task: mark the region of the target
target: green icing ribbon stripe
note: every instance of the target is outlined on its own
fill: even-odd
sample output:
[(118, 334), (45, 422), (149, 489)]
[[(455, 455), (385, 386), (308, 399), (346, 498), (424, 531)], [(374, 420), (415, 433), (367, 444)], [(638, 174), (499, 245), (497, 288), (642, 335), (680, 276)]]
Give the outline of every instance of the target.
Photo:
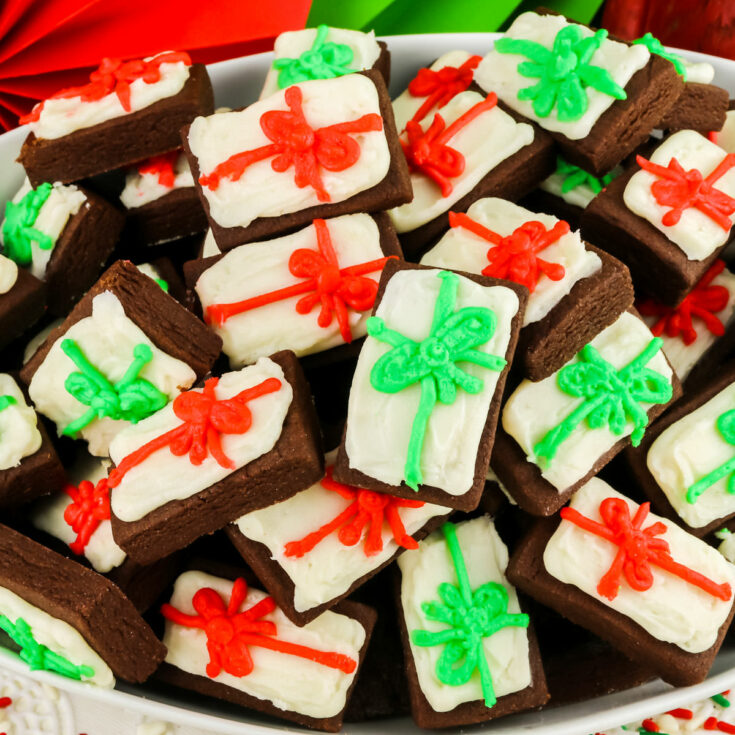
[(637, 45), (644, 45), (648, 49), (650, 53), (655, 54), (671, 62), (674, 66), (678, 74), (684, 77), (685, 82), (687, 77), (687, 72), (683, 57), (672, 52), (667, 51), (661, 42), (648, 31), (644, 36), (633, 41), (632, 44)]
[(424, 340), (417, 342), (387, 327), (381, 317), (370, 317), (367, 322), (367, 334), (393, 348), (378, 359), (371, 369), (370, 380), (374, 390), (390, 394), (398, 393), (415, 383), (420, 385), (419, 405), (412, 425), (405, 466), (405, 483), (417, 492), (422, 483), (421, 458), (427, 426), (437, 402), (450, 406), (456, 400), (458, 387), (470, 394), (479, 394), (484, 388), (484, 381), (467, 373), (457, 366), (457, 362), (469, 362), (494, 371), (501, 371), (506, 365), (506, 359), (476, 350), (490, 340), (495, 332), (497, 319), (493, 311), (485, 307), (465, 307), (455, 311), (460, 276), (447, 271), (440, 271), (436, 276), (442, 280), (436, 301), (430, 333)]
[(560, 175), (563, 179), (561, 189), (563, 194), (567, 193), (583, 185), (587, 185), (595, 194), (599, 194), (616, 176), (612, 172), (598, 178), (581, 168), (565, 160), (562, 156), (558, 155), (557, 160), (556, 174)]
[(38, 217), (41, 209), (51, 194), (52, 188), (51, 183), (43, 183), (37, 189), (28, 191), (18, 203), (10, 201), (6, 203), (5, 216), (2, 227), (3, 245), (5, 255), (24, 268), (32, 263), (32, 243), (36, 242), (41, 249), (46, 250), (52, 249), (55, 243), (51, 237), (37, 229), (33, 227)]
[(413, 630), (410, 637), (414, 645), (424, 647), (445, 646), (436, 664), (436, 674), (440, 682), (452, 686), (460, 686), (469, 682), (477, 670), (479, 674), (483, 697), (486, 707), (492, 708), (497, 702), (492, 678), (482, 640), (507, 627), (529, 627), (529, 617), (525, 614), (508, 613), (509, 594), (505, 587), (497, 582), (488, 582), (473, 590), (469, 581), (469, 577), (454, 523), (446, 522), (442, 528), (459, 584), (441, 583), (438, 587), (439, 602), (435, 601), (422, 603), (422, 611), (428, 620), (446, 624), (448, 628), (441, 631)]
[[(686, 501), (693, 505), (707, 489), (723, 478), (728, 477), (726, 491), (730, 494), (735, 494), (735, 456), (691, 485), (686, 491)], [(735, 445), (735, 408), (721, 414), (716, 421), (716, 428), (723, 439), (730, 445)]]
[(8, 395), (2, 395), (0, 398), (0, 412), (4, 411), (4, 410), (13, 405), (17, 405), (17, 401), (15, 397)]

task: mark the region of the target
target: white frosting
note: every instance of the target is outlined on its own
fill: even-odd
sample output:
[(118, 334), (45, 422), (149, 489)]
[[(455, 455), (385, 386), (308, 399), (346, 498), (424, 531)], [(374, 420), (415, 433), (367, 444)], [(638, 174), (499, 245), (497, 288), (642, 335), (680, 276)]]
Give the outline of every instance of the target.
[[(402, 549), (395, 543), (388, 521), (384, 522), (381, 536), (383, 544), (382, 552), (369, 556), (364, 553), (364, 535), (356, 546), (345, 546), (338, 540), (337, 531), (330, 534), (301, 558), (285, 556), (285, 544), (301, 539), (325, 525), (347, 509), (352, 502), (318, 483), (286, 500), (248, 514), (235, 521), (243, 536), (267, 546), (273, 559), (286, 573), (294, 584), (294, 606), (297, 612), (304, 612), (346, 593), (355, 581), (372, 572)], [(398, 512), (408, 534), (412, 535), (421, 528), (433, 517), (449, 514), (449, 509), (428, 503), (420, 508), (400, 508)], [(336, 452), (327, 455), (327, 466), (333, 464)]]
[(143, 263), (136, 266), (140, 272), (152, 279), (152, 280), (157, 281), (161, 279), (161, 275), (154, 265), (150, 263)]
[(692, 83), (709, 84), (713, 81), (715, 74), (715, 69), (711, 64), (704, 62), (692, 62), (682, 57), (680, 57), (685, 70), (685, 81)]
[[(653, 585), (646, 591), (634, 591), (622, 577), (618, 595), (611, 601), (596, 592), (599, 581), (611, 567), (619, 549), (615, 544), (577, 526), (569, 521), (562, 521), (547, 545), (543, 557), (545, 568), (556, 579), (575, 586), (601, 603), (630, 618), (657, 639), (671, 643), (690, 653), (701, 653), (715, 644), (720, 628), (729, 615), (733, 603), (732, 596), (727, 602), (652, 564)], [(672, 559), (704, 575), (717, 584), (728, 583), (735, 587), (735, 568), (714, 549), (666, 519), (649, 512), (644, 523), (644, 529), (657, 522), (666, 525), (666, 532), (661, 536), (669, 545)], [(572, 497), (571, 506), (588, 518), (600, 522), (599, 504), (608, 497), (622, 498), (628, 505), (633, 516), (639, 506), (598, 478), (593, 478)]]
[(127, 173), (125, 186), (120, 195), (120, 200), (127, 209), (137, 208), (156, 200), (177, 189), (193, 187), (194, 183), (187, 157), (181, 152), (174, 165), (174, 182), (172, 187), (165, 186), (159, 183), (159, 173), (140, 173), (136, 168)]
[[(709, 727), (705, 727), (705, 723), (712, 717), (721, 722), (733, 723), (735, 714), (732, 707), (722, 708), (709, 698), (687, 706), (692, 713), (691, 719), (676, 717), (668, 713), (657, 715), (651, 718), (659, 727), (661, 732), (671, 735), (709, 735), (713, 730)], [(626, 729), (636, 731), (637, 727), (633, 726)], [(626, 731), (622, 730), (618, 735), (626, 735)]]
[[(300, 188), (294, 183), (294, 166), (281, 173), (272, 170), (272, 157), (250, 165), (237, 182), (222, 178), (217, 189), (201, 188), (209, 205), (210, 217), (222, 227), (246, 227), (258, 217), (276, 217), (322, 204), (311, 186)], [(202, 174), (208, 174), (234, 154), (272, 144), (260, 126), (261, 115), (270, 110), (288, 111), (284, 89), (240, 111), (224, 112), (195, 119), (189, 130), (188, 141)], [(296, 85), (303, 93), (302, 109), (308, 124), (314, 129), (355, 120), (367, 114), (380, 114), (378, 91), (372, 81), (363, 75), (350, 74), (335, 79), (311, 81)], [(343, 201), (382, 182), (390, 168), (391, 156), (384, 130), (349, 135), (361, 147), (360, 157), (354, 165), (342, 171), (328, 171), (320, 166), (321, 180), (333, 203)]]
[(727, 492), (728, 475), (705, 490), (693, 504), (686, 501), (686, 491), (693, 484), (735, 456), (735, 447), (725, 441), (715, 424), (719, 416), (735, 407), (735, 384), (731, 384), (711, 399), (667, 428), (651, 445), (646, 459), (649, 470), (674, 509), (688, 525), (697, 528), (705, 526), (721, 517), (735, 513), (735, 496)]
[(44, 100), (39, 120), (28, 125), (37, 138), (50, 139), (59, 138), (81, 129), (90, 127), (112, 119), (136, 112), (161, 100), (179, 93), (189, 78), (190, 67), (183, 62), (160, 64), (160, 81), (148, 84), (141, 78), (129, 83), (131, 113), (126, 112), (117, 95), (113, 92), (96, 101), (84, 102), (78, 97), (50, 99)]
[[(474, 79), (486, 92), (495, 91), (500, 99), (513, 109), (548, 130), (561, 133), (571, 140), (577, 140), (587, 137), (604, 112), (610, 108), (617, 99), (590, 87), (584, 88), (589, 102), (587, 110), (578, 120), (567, 122), (559, 121), (556, 106), (549, 116), (541, 118), (534, 112), (532, 100), (518, 100), (518, 91), (533, 86), (540, 80), (536, 77), (522, 76), (518, 71), (519, 64), (530, 61), (520, 54), (500, 53), (493, 48), (485, 57), (476, 70)], [(646, 66), (650, 58), (650, 53), (644, 45), (629, 45), (606, 38), (588, 62), (592, 65), (607, 70), (615, 82), (624, 89), (635, 73)], [(562, 15), (539, 15), (533, 12), (526, 12), (517, 17), (505, 34), (507, 38), (529, 40), (540, 44), (550, 50), (559, 31), (568, 25), (577, 25), (583, 38), (591, 37), (594, 32), (585, 26), (569, 23)]]
[[(564, 266), (566, 276), (558, 281), (553, 281), (545, 275), (541, 276), (534, 292), (530, 293), (524, 317), (524, 326), (542, 319), (570, 292), (575, 283), (594, 274), (601, 268), (601, 260), (595, 253), (586, 250), (578, 231), (571, 231), (538, 254), (542, 259)], [(487, 251), (495, 245), (462, 227), (455, 227), (449, 229), (437, 244), (422, 257), (421, 264), (480, 274), (488, 265)], [(504, 237), (509, 235), (517, 228), (529, 221), (541, 222), (549, 231), (559, 221), (555, 216), (535, 213), (508, 201), (496, 198), (485, 198), (477, 201), (467, 211), (468, 217)]]
[[(348, 691), (357, 673), (348, 674), (303, 658), (255, 646), (248, 646), (254, 667), (251, 673), (242, 677), (236, 677), (223, 671), (212, 680), (262, 700), (269, 701), (277, 708), (315, 718), (328, 718), (338, 715), (346, 705)], [(276, 624), (278, 639), (324, 651), (344, 654), (358, 663), (366, 637), (366, 630), (356, 619), (330, 611), (325, 612), (304, 627), (296, 627), (279, 608), (261, 618)], [(209, 656), (206, 646), (206, 632), (200, 629), (188, 628), (167, 621), (163, 641), (168, 650), (165, 662), (194, 675), (205, 677)], [(214, 589), (227, 601), (234, 585), (231, 581), (196, 571), (190, 571), (178, 576), (170, 603), (177, 609), (188, 614), (196, 614), (192, 604), (192, 596), (203, 587)], [(267, 596), (259, 590), (250, 588), (241, 610), (249, 609)]]
[[(166, 447), (154, 453), (127, 472), (118, 486), (111, 493), (112, 512), (122, 521), (133, 522), (171, 501), (184, 499), (196, 494), (225, 478), (235, 470), (224, 468), (210, 455), (199, 465), (192, 465), (188, 455), (175, 456)], [(284, 421), (293, 397), (293, 391), (280, 366), (268, 358), (262, 358), (254, 365), (222, 376), (215, 390), (217, 400), (229, 399), (269, 378), (278, 378), (282, 384), (279, 390), (251, 400), (247, 405), (252, 415), (252, 426), (244, 434), (221, 434), (221, 445), (224, 453), (239, 469), (270, 451), (275, 445), (281, 434)], [(135, 425), (131, 425), (116, 436), (109, 446), (110, 456), (116, 465), (133, 452), (150, 441), (180, 426), (183, 422), (174, 414), (173, 403)]]
[(735, 110), (729, 110), (726, 114), (726, 120), (724, 126), (717, 134), (717, 138), (716, 138), (718, 146), (729, 153), (735, 153)]
[[(78, 213), (83, 204), (89, 206), (83, 192), (73, 185), (63, 185), (57, 182), (53, 184), (50, 194), (40, 209), (37, 217), (32, 227), (48, 236), (55, 245), (63, 232), (69, 219)], [(49, 249), (41, 249), (35, 240), (31, 244), (32, 262), (29, 269), (36, 278), (44, 279), (47, 266), (53, 251), (53, 247)], [(22, 186), (13, 198), (14, 203), (19, 203), (32, 188), (26, 177)], [(3, 241), (2, 232), (0, 228), (0, 242)]]
[[(631, 211), (649, 222), (682, 250), (689, 260), (702, 261), (727, 242), (730, 232), (725, 230), (706, 214), (693, 207), (684, 210), (678, 223), (671, 226), (663, 225), (662, 218), (672, 208), (658, 204), (650, 188), (660, 177), (641, 169), (634, 174), (626, 186), (623, 197), (625, 204)], [(676, 158), (685, 170), (698, 169), (705, 178), (722, 162), (727, 152), (697, 132), (690, 130), (682, 130), (672, 135), (656, 148), (650, 159), (654, 163), (666, 167), (672, 158)], [(735, 169), (730, 169), (714, 183), (714, 188), (735, 198)], [(735, 221), (734, 212), (730, 220)]]
[(18, 272), (18, 266), (14, 261), (0, 254), (0, 295), (8, 293), (14, 286), (17, 280)]
[(26, 402), (23, 394), (15, 381), (9, 374), (0, 373), (0, 396), (10, 396), (16, 400), (15, 404), (10, 405), (0, 412), (0, 471), (18, 466), (22, 460), (38, 451), (42, 443), (42, 438), (37, 426), (37, 417), (35, 412)]
[[(534, 135), (533, 129), (529, 124), (515, 122), (513, 118), (497, 106), (482, 113), (451, 137), (447, 144), (465, 157), (464, 173), (451, 179), (453, 190), (449, 196), (442, 196), (441, 189), (432, 179), (420, 172), (411, 172), (411, 179), (414, 196), (413, 201), (388, 211), (398, 233), (414, 230), (445, 212), (475, 187), (485, 175), (505, 160), (533, 141)], [(477, 92), (466, 91), (457, 95), (439, 111), (447, 127), (476, 104), (481, 102), (486, 98)], [(433, 114), (420, 122), (422, 129), (427, 130), (433, 119)]]
[(730, 563), (735, 563), (735, 534), (730, 533), (719, 545), (718, 550)]
[[(78, 369), (71, 359), (61, 350), (63, 339), (73, 339), (91, 363), (113, 384), (121, 379), (133, 360), (133, 351), (136, 345), (142, 343), (151, 347), (153, 359), (144, 366), (138, 375), (150, 382), (170, 398), (192, 385), (196, 379), (196, 374), (186, 363), (170, 356), (155, 346), (145, 333), (126, 316), (122, 304), (112, 292), (106, 291), (93, 298), (92, 315), (72, 325), (52, 346), (46, 357), (35, 373), (29, 387), (29, 394), (38, 411), (56, 423), (59, 433), (70, 423), (84, 414), (89, 407), (76, 400), (64, 387), (67, 376)], [(89, 443), (89, 451), (96, 456), (106, 456), (111, 439), (128, 424), (124, 420), (96, 419), (78, 434)]]
[(24, 350), (23, 363), (24, 365), (30, 360), (52, 331), (62, 324), (64, 320), (60, 318), (55, 320), (54, 320), (31, 338), (28, 342)]
[[(568, 395), (557, 386), (558, 371), (538, 382), (524, 380), (506, 402), (502, 415), (502, 427), (522, 448), (529, 462), (539, 465), (543, 477), (561, 492), (584, 477), (599, 458), (611, 449), (617, 442), (631, 434), (635, 427), (629, 420), (620, 436), (613, 433), (607, 426), (591, 430), (584, 419), (559, 446), (554, 458), (544, 466), (535, 454), (534, 447), (549, 431), (560, 423), (584, 402), (584, 398)], [(591, 340), (590, 344), (600, 352), (601, 356), (618, 370), (637, 357), (647, 346), (653, 337), (644, 322), (626, 311), (612, 324)], [(646, 365), (670, 380), (673, 373), (660, 349)], [(576, 355), (566, 365), (578, 362)], [(644, 410), (650, 408), (649, 404), (641, 403)]]
[(68, 623), (55, 617), (35, 606), (5, 587), (0, 587), (0, 614), (7, 616), (14, 625), (19, 617), (26, 621), (30, 627), (34, 638), (41, 644), (78, 666), (90, 666), (95, 674), (88, 679), (83, 680), (105, 688), (112, 688), (115, 684), (113, 673), (104, 661), (84, 638), (79, 631)]
[[(560, 198), (568, 204), (585, 209), (597, 194), (586, 182), (581, 184), (566, 192), (562, 190), (566, 176), (558, 172), (554, 172), (538, 186), (540, 189)], [(619, 175), (622, 171), (621, 167), (616, 167), (611, 173), (615, 176)]]
[[(333, 43), (349, 46), (353, 53), (352, 61), (348, 66), (349, 70), (358, 71), (372, 68), (380, 55), (381, 50), (375, 38), (374, 30), (366, 33), (359, 31), (330, 27), (324, 41), (327, 43)], [(297, 59), (302, 53), (310, 50), (316, 38), (317, 28), (308, 28), (303, 30), (282, 32), (275, 40), (273, 57), (274, 61), (282, 58)], [(262, 99), (279, 91), (278, 78), (279, 72), (271, 65), (267, 74), (260, 97)]]
[[(409, 635), (416, 630), (439, 632), (447, 630), (446, 624), (428, 619), (421, 608), (423, 602), (439, 601), (438, 588), (440, 584), (447, 583), (458, 586), (457, 576), (445, 538), (441, 531), (436, 531), (419, 544), (419, 550), (405, 552), (398, 561), (402, 576), (401, 589), (401, 603)], [(508, 613), (521, 613), (515, 588), (509, 584), (505, 576), (509, 553), (498, 535), (490, 516), (482, 516), (456, 525), (457, 536), (468, 572), (469, 581), (473, 590), (489, 582), (501, 583), (509, 593)], [(483, 651), (488, 663), (495, 693), (498, 698), (523, 690), (532, 684), (527, 628), (507, 627), (483, 639)], [(444, 649), (443, 645), (425, 647), (415, 645), (411, 640), (410, 647), (421, 690), (434, 711), (447, 712), (464, 703), (483, 699), (479, 672), (475, 671), (467, 683), (459, 686), (443, 684), (436, 675), (436, 664)]]
[(211, 229), (208, 229), (204, 238), (202, 254), (202, 258), (205, 258), (217, 255), (221, 252), (217, 244)]
[[(308, 315), (297, 314), (295, 306), (303, 294), (237, 314), (220, 325), (212, 323), (212, 327), (223, 340), (223, 352), (229, 356), (231, 367), (236, 368), (283, 349), (293, 350), (298, 357), (344, 344), (335, 314), (329, 327), (320, 327), (317, 320), (321, 309), (318, 303)], [(303, 282), (303, 278), (292, 275), (288, 267), (290, 255), (297, 249), (307, 249), (318, 253), (316, 231), (313, 224), (293, 234), (267, 241), (247, 244), (233, 249), (200, 276), (195, 287), (204, 311), (211, 305), (236, 302)], [(354, 214), (327, 220), (327, 226), (340, 269), (385, 257), (380, 245), (380, 231), (374, 219), (369, 214)], [(366, 322), (371, 312), (357, 312), (348, 308), (349, 322), (353, 340), (366, 335)], [(376, 282), (380, 279), (380, 269), (363, 276)], [(242, 273), (249, 275), (243, 280)]]
[[(394, 394), (379, 392), (370, 384), (370, 373), (377, 360), (392, 348), (368, 335), (360, 353), (350, 392), (345, 447), (350, 467), (389, 485), (399, 485), (403, 479), (411, 429), (419, 403), (421, 389), (418, 382)], [(437, 402), (428, 421), (420, 462), (424, 484), (437, 487), (454, 496), (466, 493), (473, 484), (479, 444), (500, 373), (463, 361), (459, 366), (463, 371), (482, 380), (484, 387), (480, 393), (472, 395), (458, 388), (455, 402), (449, 406)], [(387, 326), (413, 340), (420, 341), (429, 335), (436, 301), (442, 281), (437, 270), (407, 270), (397, 272), (388, 282), (377, 312)], [(512, 320), (520, 306), (515, 292), (504, 286), (484, 287), (460, 275), (456, 304), (456, 310), (469, 306), (490, 308), (497, 316), (497, 327), (491, 339), (477, 350), (504, 358), (510, 338)]]

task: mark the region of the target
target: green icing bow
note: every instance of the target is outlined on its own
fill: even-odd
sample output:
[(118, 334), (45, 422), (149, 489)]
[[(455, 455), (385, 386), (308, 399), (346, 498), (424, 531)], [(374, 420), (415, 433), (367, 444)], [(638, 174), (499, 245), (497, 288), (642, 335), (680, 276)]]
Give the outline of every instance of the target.
[[(686, 501), (693, 505), (702, 493), (721, 479), (729, 475), (726, 489), (729, 494), (735, 494), (735, 457), (729, 460), (691, 485), (687, 490)], [(722, 438), (730, 445), (735, 445), (735, 409), (724, 412), (717, 418), (716, 427)]]
[(671, 62), (674, 66), (678, 74), (684, 77), (685, 82), (687, 75), (686, 68), (683, 57), (671, 52), (667, 51), (661, 42), (648, 31), (644, 36), (633, 41), (632, 44), (637, 45), (644, 45), (648, 49), (650, 53), (655, 54)]
[(583, 185), (587, 185), (595, 194), (599, 194), (615, 177), (614, 173), (609, 173), (600, 178), (594, 176), (583, 169), (567, 161), (561, 156), (557, 154), (557, 164), (556, 173), (563, 177), (561, 189), (563, 194), (567, 193)]
[(32, 263), (32, 243), (36, 242), (41, 249), (46, 250), (52, 249), (55, 243), (48, 235), (33, 227), (43, 206), (52, 192), (52, 187), (51, 183), (43, 183), (37, 189), (28, 191), (18, 203), (10, 201), (6, 203), (5, 212), (5, 218), (2, 226), (3, 244), (5, 255), (24, 268)]

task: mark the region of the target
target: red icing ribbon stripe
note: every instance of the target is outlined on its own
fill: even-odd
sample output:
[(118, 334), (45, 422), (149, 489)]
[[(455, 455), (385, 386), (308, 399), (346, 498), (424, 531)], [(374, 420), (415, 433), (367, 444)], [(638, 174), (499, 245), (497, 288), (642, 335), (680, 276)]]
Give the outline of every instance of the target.
[(108, 480), (105, 476), (95, 485), (87, 480), (80, 482), (78, 487), (68, 484), (64, 487), (64, 491), (72, 501), (65, 508), (63, 516), (65, 521), (77, 535), (76, 540), (69, 544), (70, 549), (78, 556), (83, 554), (90, 540), (102, 521), (110, 519), (110, 502)]
[(271, 166), (274, 171), (282, 173), (294, 166), (294, 183), (300, 188), (312, 186), (320, 202), (330, 202), (331, 198), (322, 181), (320, 169), (338, 172), (350, 168), (359, 160), (361, 152), (359, 143), (349, 136), (354, 134), (380, 131), (384, 128), (381, 116), (376, 113), (366, 114), (355, 120), (335, 124), (316, 129), (311, 127), (305, 117), (302, 107), (303, 96), (300, 86), (286, 88), (284, 99), (290, 111), (274, 110), (263, 113), (260, 118), (261, 129), (271, 143), (257, 148), (232, 155), (225, 162), (219, 164), (208, 174), (200, 176), (199, 183), (211, 190), (217, 190), (222, 179), (239, 180), (249, 166), (272, 157)]
[(157, 451), (168, 447), (173, 456), (182, 456), (188, 453), (191, 464), (199, 466), (210, 454), (222, 468), (234, 470), (236, 465), (225, 455), (221, 445), (221, 434), (245, 434), (252, 426), (252, 413), (247, 405), (249, 401), (280, 390), (282, 383), (278, 378), (268, 378), (257, 385), (242, 391), (231, 399), (217, 400), (215, 393), (219, 378), (211, 378), (206, 381), (202, 391), (190, 390), (179, 394), (173, 401), (173, 413), (182, 420), (182, 424), (145, 444), (123, 459), (109, 475), (109, 487), (114, 488), (120, 484), (127, 473)]
[(475, 221), (466, 214), (449, 211), (449, 223), (452, 228), (463, 228), (495, 245), (487, 253), (489, 264), (482, 271), (483, 275), (510, 280), (525, 286), (533, 293), (540, 278), (544, 274), (553, 281), (558, 281), (564, 278), (566, 269), (561, 265), (548, 262), (538, 257), (538, 254), (570, 232), (570, 225), (564, 221), (558, 221), (551, 230), (546, 230), (543, 224), (537, 221), (529, 221), (514, 230), (512, 234), (504, 237)]
[(656, 164), (638, 155), (636, 161), (642, 169), (660, 178), (651, 184), (651, 191), (658, 204), (672, 208), (661, 217), (663, 225), (672, 226), (678, 223), (684, 210), (691, 208), (696, 208), (710, 218), (725, 231), (729, 231), (732, 225), (730, 217), (735, 211), (735, 199), (714, 187), (715, 182), (735, 165), (735, 154), (727, 154), (714, 170), (705, 178), (699, 170), (693, 169), (686, 171), (673, 156), (667, 167)]
[(226, 605), (219, 593), (210, 588), (201, 588), (193, 596), (192, 603), (197, 615), (185, 614), (169, 604), (164, 604), (160, 610), (166, 619), (180, 626), (205, 630), (209, 660), (206, 669), (207, 676), (214, 679), (223, 671), (235, 677), (247, 676), (254, 670), (254, 664), (248, 647), (254, 646), (306, 659), (327, 667), (339, 670), (347, 674), (354, 673), (358, 663), (348, 656), (334, 652), (327, 652), (277, 639), (277, 624), (261, 619), (276, 609), (276, 605), (270, 595), (248, 609), (238, 613), (247, 597), (248, 587), (244, 579), (238, 578), (233, 585), (229, 601)]
[(338, 530), (338, 539), (345, 546), (354, 546), (359, 542), (365, 532), (364, 554), (371, 557), (383, 550), (382, 532), (384, 521), (389, 523), (394, 540), (398, 546), (407, 549), (418, 549), (418, 543), (407, 533), (399, 512), (400, 508), (422, 508), (425, 502), (404, 499), (339, 483), (332, 478), (333, 467), (327, 467), (326, 474), (320, 483), (324, 489), (337, 493), (345, 499), (352, 501), (344, 511), (314, 532), (310, 533), (300, 540), (287, 543), (285, 549), (285, 556), (300, 558), (312, 550), (326, 537)]
[(169, 188), (173, 188), (175, 184), (176, 173), (175, 167), (181, 151), (176, 150), (152, 157), (140, 163), (137, 168), (139, 174), (143, 175), (146, 174), (157, 175), (159, 185)]
[(678, 307), (670, 307), (663, 305), (652, 299), (648, 299), (635, 304), (641, 315), (661, 317), (651, 328), (651, 332), (658, 337), (664, 333), (671, 338), (680, 337), (686, 346), (696, 342), (697, 332), (693, 323), (693, 316), (701, 319), (709, 332), (719, 338), (725, 334), (725, 326), (716, 315), (727, 306), (730, 296), (728, 289), (721, 285), (711, 285), (713, 280), (726, 269), (724, 261), (717, 259), (691, 292), (683, 300)]
[(618, 551), (610, 568), (600, 581), (596, 589), (600, 595), (612, 601), (618, 595), (623, 575), (631, 588), (636, 591), (647, 591), (653, 584), (652, 565), (664, 570), (724, 601), (729, 601), (732, 595), (730, 583), (718, 584), (705, 576), (675, 561), (669, 553), (669, 545), (663, 538), (655, 538), (667, 532), (667, 526), (661, 522), (656, 522), (644, 529), (643, 524), (650, 510), (650, 502), (640, 504), (632, 520), (627, 502), (621, 498), (610, 497), (602, 501), (599, 507), (602, 523), (586, 517), (574, 508), (564, 507), (561, 511), (561, 517), (586, 531), (609, 541), (618, 547)]
[(318, 250), (298, 249), (291, 254), (288, 265), (289, 271), (292, 275), (306, 280), (290, 286), (233, 303), (209, 305), (206, 311), (207, 322), (221, 325), (235, 315), (303, 294), (295, 306), (297, 313), (304, 315), (310, 313), (318, 303), (321, 307), (317, 322), (322, 329), (329, 327), (335, 314), (343, 340), (350, 344), (352, 337), (349, 321), (348, 307), (359, 312), (367, 311), (373, 307), (378, 288), (377, 282), (363, 276), (371, 272), (382, 271), (387, 261), (397, 256), (390, 256), (340, 269), (326, 221), (317, 218), (313, 222), (316, 231)]
[(431, 124), (425, 132), (417, 121), (411, 120), (406, 125), (407, 141), (401, 141), (406, 159), (412, 171), (424, 174), (438, 184), (444, 197), (449, 196), (453, 190), (451, 179), (461, 175), (465, 168), (465, 158), (460, 152), (448, 145), (452, 137), (483, 113), (494, 108), (497, 103), (497, 96), (493, 91), (482, 101), (474, 105), (447, 127), (442, 116), (437, 112)]

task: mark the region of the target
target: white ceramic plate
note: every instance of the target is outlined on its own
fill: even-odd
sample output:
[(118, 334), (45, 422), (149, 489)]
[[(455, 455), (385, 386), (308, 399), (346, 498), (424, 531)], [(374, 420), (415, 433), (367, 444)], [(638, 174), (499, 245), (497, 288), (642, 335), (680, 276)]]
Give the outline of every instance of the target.
[[(658, 681), (624, 692), (550, 710), (510, 716), (472, 731), (496, 735), (585, 735), (636, 720), (696, 701), (735, 686), (735, 644), (726, 641), (706, 681), (694, 687), (675, 689)], [(33, 676), (69, 693), (77, 706), (86, 700), (91, 708), (110, 707), (119, 709), (120, 719), (107, 720), (104, 735), (132, 732), (121, 722), (133, 714), (198, 728), (210, 733), (271, 735), (301, 730), (213, 700), (206, 704), (192, 703), (184, 690), (175, 698), (121, 683), (115, 691), (102, 690), (47, 673), (38, 673)], [(498, 34), (472, 33), (395, 36), (386, 38), (392, 55), (391, 92), (394, 97), (403, 89), (421, 66), (428, 64), (444, 52), (458, 48), (482, 55), (486, 54)], [(240, 107), (256, 100), (272, 57), (269, 53), (214, 64), (209, 69), (214, 87), (216, 106)], [(0, 136), (0, 205), (13, 196), (21, 184), (24, 172), (15, 160), (27, 131), (21, 128)], [(408, 718), (346, 725), (344, 731), (353, 735), (413, 735), (419, 731)], [(715, 82), (735, 96), (735, 62), (683, 50), (681, 54), (695, 61), (707, 61), (716, 68)], [(26, 674), (26, 666), (5, 654), (0, 654), (0, 668)]]

